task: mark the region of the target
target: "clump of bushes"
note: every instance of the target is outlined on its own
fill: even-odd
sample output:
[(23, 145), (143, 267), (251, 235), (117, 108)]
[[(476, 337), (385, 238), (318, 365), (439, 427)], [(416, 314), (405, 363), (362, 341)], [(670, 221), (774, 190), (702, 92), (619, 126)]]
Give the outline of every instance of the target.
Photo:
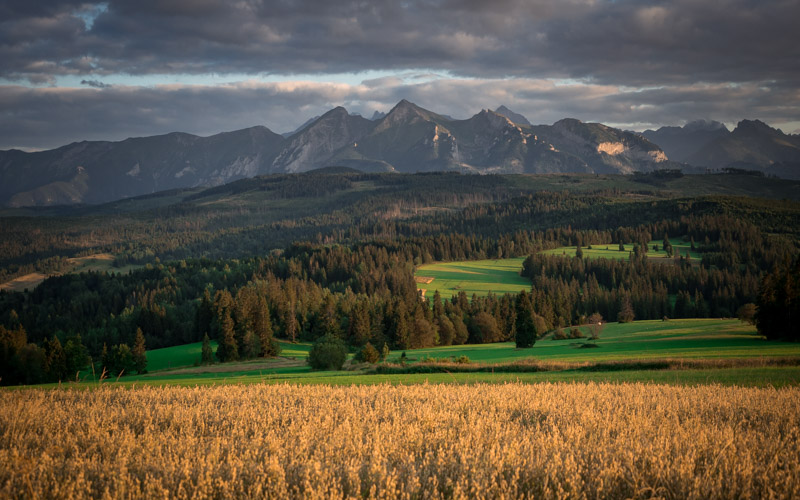
[(584, 338), (584, 336), (580, 329), (577, 327), (572, 327), (570, 331), (570, 335), (569, 338), (574, 339), (579, 339)]
[(342, 367), (347, 357), (348, 350), (346, 344), (339, 338), (333, 335), (324, 335), (313, 344), (308, 357), (308, 363), (313, 369), (322, 370), (341, 370)]
[(360, 362), (364, 362), (374, 364), (381, 360), (381, 355), (375, 347), (371, 343), (367, 342), (356, 354), (354, 359)]

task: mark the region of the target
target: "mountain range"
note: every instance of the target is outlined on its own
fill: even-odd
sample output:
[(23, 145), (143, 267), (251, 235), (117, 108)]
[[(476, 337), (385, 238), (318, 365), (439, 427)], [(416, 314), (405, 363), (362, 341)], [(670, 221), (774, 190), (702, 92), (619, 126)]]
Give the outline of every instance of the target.
[(550, 125), (533, 125), (524, 117), (503, 106), (460, 120), (438, 114), (402, 100), (387, 113), (376, 112), (370, 120), (337, 107), (283, 136), (261, 126), (204, 137), (181, 133), (127, 139), (119, 142), (85, 141), (42, 152), (0, 151), (0, 203), (10, 206), (32, 206), (105, 202), (169, 189), (217, 185), (262, 174), (303, 172), (330, 166), (341, 166), (372, 172), (456, 171), (466, 173), (566, 173), (571, 172), (621, 174), (696, 166), (714, 168), (730, 166), (754, 168), (778, 175), (798, 177), (800, 157), (800, 136), (784, 134), (758, 121), (742, 121), (732, 133), (716, 122), (694, 122), (683, 127), (666, 127), (641, 134), (567, 118)]
[(671, 160), (714, 170), (729, 168), (756, 170), (774, 176), (793, 179), (800, 179), (800, 135), (784, 133), (758, 120), (741, 120), (731, 132), (721, 122), (698, 120), (681, 127), (662, 127), (655, 131), (647, 130), (642, 133), (643, 137), (660, 146)]

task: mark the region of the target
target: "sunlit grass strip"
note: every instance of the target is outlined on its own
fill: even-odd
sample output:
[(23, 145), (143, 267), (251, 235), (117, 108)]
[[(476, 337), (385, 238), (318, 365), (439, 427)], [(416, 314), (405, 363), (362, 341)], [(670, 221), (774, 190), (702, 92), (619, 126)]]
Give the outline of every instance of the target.
[(800, 497), (800, 388), (760, 389), (717, 386), (685, 387), (632, 384), (522, 384), (455, 386), (311, 386), (259, 385), (192, 388), (102, 388), (94, 391), (28, 390), (0, 393), (0, 497), (121, 498), (469, 498), (481, 497), (698, 498)]
[(768, 358), (761, 357), (757, 358), (738, 358), (692, 359), (684, 358), (638, 359), (572, 362), (566, 361), (543, 361), (532, 359), (503, 363), (479, 363), (461, 362), (444, 358), (425, 360), (411, 364), (387, 363), (376, 366), (370, 371), (381, 374), (426, 373), (514, 373), (567, 371), (571, 370), (591, 372), (605, 371), (650, 370), (683, 370), (775, 367), (791, 367), (800, 366), (800, 357), (782, 357)]

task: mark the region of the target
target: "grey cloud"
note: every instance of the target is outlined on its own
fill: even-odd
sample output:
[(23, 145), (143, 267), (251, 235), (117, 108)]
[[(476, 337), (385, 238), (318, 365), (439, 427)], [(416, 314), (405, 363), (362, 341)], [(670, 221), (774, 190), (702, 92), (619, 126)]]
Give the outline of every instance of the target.
[(474, 77), (577, 78), (599, 83), (640, 86), (702, 82), (746, 82), (768, 80), (800, 84), (800, 38), (795, 25), (800, 16), (800, 3), (794, 0), (723, 0), (714, 2), (639, 0), (506, 0), (493, 2), (444, 0), (337, 2), (322, 0), (228, 2), (224, 0), (111, 0), (88, 31), (76, 13), (82, 4), (45, 0), (34, 2), (13, 1), (0, 11), (8, 13), (0, 27), (0, 77), (44, 79), (61, 74), (249, 73), (256, 74), (322, 73), (379, 70), (427, 69)]
[(546, 79), (441, 79), (410, 84), (389, 79), (371, 86), (336, 83), (298, 82), (267, 83), (254, 81), (214, 86), (165, 85), (153, 87), (114, 86), (110, 88), (30, 88), (22, 86), (0, 86), (0, 109), (4, 110), (0, 124), (0, 150), (15, 147), (34, 149), (50, 148), (81, 140), (119, 140), (129, 137), (180, 131), (204, 135), (262, 124), (277, 132), (291, 131), (310, 117), (320, 115), (337, 105), (344, 105), (349, 111), (372, 117), (374, 110), (387, 111), (401, 99), (406, 98), (428, 109), (460, 118), (468, 117), (484, 108), (497, 108), (501, 103), (524, 115), (533, 123), (552, 123), (564, 117), (573, 117), (638, 130), (666, 125), (679, 125), (696, 118), (710, 118), (733, 124), (743, 118), (757, 118), (773, 124), (799, 121), (800, 105), (795, 89), (764, 84), (732, 85), (728, 84), (672, 86), (643, 91), (625, 91), (615, 86), (584, 84), (557, 85)]
[(95, 88), (109, 88), (113, 86), (97, 80), (81, 80), (80, 84), (89, 86)]

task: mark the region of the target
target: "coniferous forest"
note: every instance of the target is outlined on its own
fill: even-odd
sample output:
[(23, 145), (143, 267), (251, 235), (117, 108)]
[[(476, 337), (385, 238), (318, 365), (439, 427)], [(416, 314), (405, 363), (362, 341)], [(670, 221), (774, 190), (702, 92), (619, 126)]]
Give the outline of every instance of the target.
[[(115, 374), (146, 371), (143, 350), (216, 339), (216, 360), (226, 361), (276, 355), (280, 348), (275, 340), (314, 341), (326, 336), (340, 339), (353, 351), (365, 346), (396, 349), (515, 340), (528, 344), (551, 330), (583, 324), (594, 314), (608, 321), (749, 315), (766, 338), (798, 340), (800, 277), (800, 206), (796, 183), (738, 174), (676, 177), (568, 175), (530, 176), (480, 176), (449, 174), (365, 174), (344, 169), (329, 169), (305, 174), (260, 177), (213, 188), (168, 192), (97, 206), (5, 211), (0, 219), (0, 259), (4, 281), (33, 271), (53, 275), (31, 290), (0, 292), (0, 383), (5, 384), (66, 380), (91, 364)], [(414, 280), (415, 267), (430, 262), (525, 257), (521, 272), (531, 286), (520, 294), (478, 296), (433, 294), (421, 297)], [(634, 245), (622, 260), (542, 254), (558, 247), (610, 247)], [(109, 270), (69, 273), (72, 260), (99, 253), (114, 255)], [(664, 250), (676, 238), (688, 243), (699, 258), (677, 251), (668, 259), (649, 259), (653, 241), (664, 241)]]

